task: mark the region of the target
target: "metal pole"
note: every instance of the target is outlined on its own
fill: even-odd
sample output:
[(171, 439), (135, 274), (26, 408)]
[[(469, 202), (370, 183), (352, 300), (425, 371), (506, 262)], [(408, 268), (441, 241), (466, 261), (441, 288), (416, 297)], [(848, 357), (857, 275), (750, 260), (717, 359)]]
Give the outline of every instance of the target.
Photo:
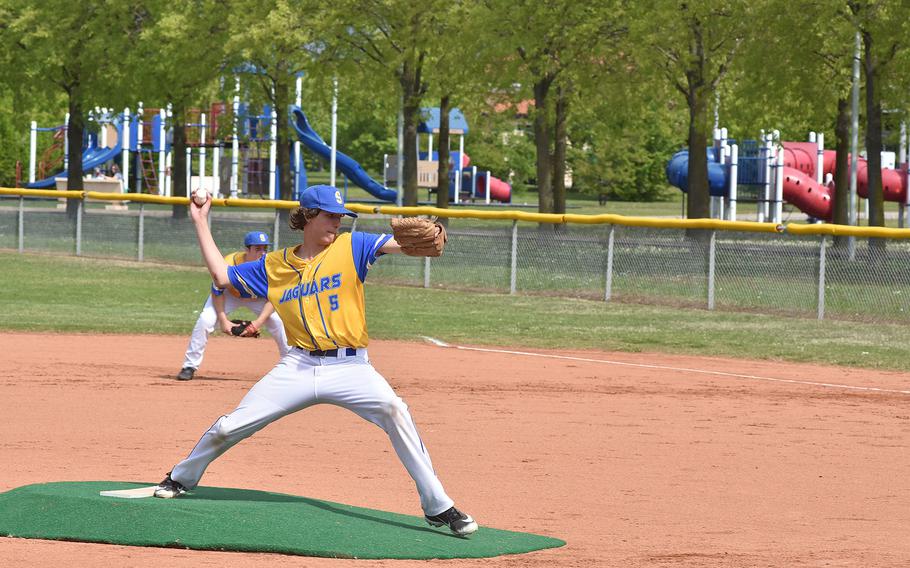
[(84, 198), (79, 198), (78, 204), (76, 222), (75, 247), (75, 252), (76, 256), (81, 256), (82, 250), (82, 228), (83, 220)]
[(141, 193), (143, 185), (142, 172), (143, 168), (142, 161), (142, 148), (144, 133), (144, 127), (143, 120), (144, 112), (143, 103), (139, 102), (137, 110), (137, 116), (136, 135), (137, 145), (134, 151), (137, 158), (138, 156), (138, 163), (136, 164), (134, 177), (135, 177), (133, 189), (137, 193)]
[(330, 166), (330, 186), (336, 187), (337, 141), (337, 113), (338, 91), (338, 82), (337, 77), (333, 77), (333, 94), (331, 108), (331, 143)]
[(159, 127), (159, 150), (158, 173), (158, 193), (163, 196), (167, 196), (167, 186), (165, 177), (166, 165), (166, 110), (162, 108), (159, 111), (160, 122)]
[(820, 184), (824, 182), (824, 133), (820, 132), (817, 135), (817, 144), (816, 167), (816, 181)]
[(121, 168), (121, 192), (127, 192), (129, 184), (130, 151), (133, 149), (130, 147), (131, 129), (131, 117), (129, 108), (125, 108), (122, 117), (122, 127), (121, 132), (123, 139), (121, 142), (122, 147)]
[[(294, 196), (296, 196), (305, 189), (298, 186), (300, 179), (301, 151), (302, 151), (300, 139), (296, 139), (293, 146), (294, 150), (294, 167), (291, 169), (295, 172), (294, 181)], [(295, 103), (298, 108), (302, 107), (302, 76), (298, 74), (296, 81)]]
[(517, 220), (513, 220), (512, 226), (511, 247), (511, 263), (510, 286), (510, 294), (515, 296), (517, 289), (517, 239), (518, 235)]
[[(278, 130), (278, 117), (277, 113), (273, 108), (270, 113), (270, 136), (269, 159), (269, 195), (271, 199), (280, 199), (279, 191), (281, 188), (277, 184), (277, 152), (278, 146), (277, 142)], [(274, 88), (272, 91), (274, 97)]]
[(775, 168), (775, 192), (774, 197), (772, 221), (776, 223), (780, 223), (782, 218), (783, 192), (783, 184), (784, 176), (783, 172), (784, 166), (784, 152), (782, 146), (776, 145), (777, 156)]
[(490, 205), (491, 201), (490, 191), (491, 183), (491, 173), (489, 170), (486, 172), (485, 183), (485, 203)]
[(29, 163), (29, 184), (36, 182), (37, 150), (37, 121), (31, 121), (30, 128), (30, 140)]
[(737, 221), (738, 166), (738, 145), (733, 143), (730, 147), (729, 178), (729, 192), (727, 206), (728, 210), (727, 219), (730, 221)]
[(141, 263), (144, 259), (144, 203), (140, 203), (139, 206), (138, 231), (137, 254), (137, 260)]
[(64, 171), (68, 171), (69, 153), (68, 141), (69, 137), (68, 132), (68, 128), (70, 120), (70, 113), (66, 113), (65, 117), (64, 132)]
[[(858, 30), (855, 34), (854, 56), (852, 74), (851, 113), (851, 150), (849, 196), (848, 224), (857, 226), (857, 184), (858, 150), (859, 89), (860, 75), (861, 36)], [(850, 260), (854, 260), (855, 252), (855, 237), (849, 236), (848, 241), (848, 252)]]
[(239, 128), (240, 90), (240, 80), (237, 76), (235, 79), (235, 94), (233, 102), (232, 149), (231, 165), (230, 194), (230, 198), (237, 198), (238, 193), (239, 171)]
[(273, 226), (273, 250), (278, 250), (279, 246), (280, 215), (280, 210), (276, 208)]
[(716, 231), (712, 231), (711, 233), (709, 249), (708, 270), (708, 302), (707, 306), (709, 310), (714, 310), (715, 306), (715, 268), (716, 246)]
[(759, 204), (758, 211), (758, 222), (764, 222), (769, 221), (770, 216), (769, 211), (769, 205), (771, 193), (772, 164), (773, 156), (771, 135), (769, 134), (764, 137), (760, 151), (762, 157), (763, 171), (762, 197)]
[[(902, 120), (900, 127), (899, 165), (898, 168), (901, 173), (903, 186), (907, 189), (907, 193), (910, 194), (910, 188), (907, 184), (907, 133), (906, 122)], [(906, 203), (899, 203), (898, 210), (898, 228), (904, 228), (905, 224)]]
[(18, 251), (21, 255), (24, 251), (24, 197), (20, 196), (19, 202), (18, 219)]
[(455, 186), (455, 198), (454, 203), (460, 203), (460, 196), (462, 188), (463, 180), (464, 149), (464, 134), (460, 134), (459, 139), (459, 160), (457, 166), (457, 174)]
[(612, 293), (613, 267), (614, 245), (615, 226), (611, 225), (608, 238), (607, 262), (606, 271), (605, 296), (604, 298), (605, 302), (611, 301)]
[[(200, 186), (205, 187), (204, 181), (203, 181), (206, 175), (207, 157), (207, 151), (206, 147), (207, 139), (206, 113), (200, 113), (200, 137), (199, 160), (199, 166)], [(210, 193), (217, 196), (216, 188), (212, 187), (212, 191)]]
[(423, 288), (430, 288), (430, 278), (431, 266), (430, 257), (425, 257), (424, 266), (424, 281)]
[(824, 320), (825, 306), (825, 291), (826, 269), (826, 238), (823, 234), (821, 238), (819, 253), (818, 293), (817, 320)]
[(403, 142), (404, 130), (403, 121), (404, 123), (403, 108), (404, 101), (402, 97), (401, 105), (398, 113), (397, 136), (397, 152), (396, 175), (396, 186), (397, 190), (396, 203), (399, 208), (403, 203), (403, 165), (404, 153)]

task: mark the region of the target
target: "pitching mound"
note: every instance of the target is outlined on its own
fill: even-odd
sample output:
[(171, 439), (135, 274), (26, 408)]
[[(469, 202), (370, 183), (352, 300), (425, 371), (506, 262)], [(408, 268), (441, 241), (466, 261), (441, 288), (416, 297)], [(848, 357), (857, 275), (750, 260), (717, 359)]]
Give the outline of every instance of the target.
[(384, 559), (477, 558), (521, 553), (562, 546), (566, 543), (554, 538), (482, 527), (469, 538), (459, 538), (445, 530), (430, 528), (421, 517), (397, 514), (285, 494), (226, 488), (202, 487), (179, 499), (166, 500), (151, 498), (126, 499), (100, 496), (101, 491), (140, 488), (154, 483), (97, 482), (62, 482), (28, 485), (0, 494), (0, 535), (27, 538), (92, 542), (138, 546), (277, 553), (318, 557)]

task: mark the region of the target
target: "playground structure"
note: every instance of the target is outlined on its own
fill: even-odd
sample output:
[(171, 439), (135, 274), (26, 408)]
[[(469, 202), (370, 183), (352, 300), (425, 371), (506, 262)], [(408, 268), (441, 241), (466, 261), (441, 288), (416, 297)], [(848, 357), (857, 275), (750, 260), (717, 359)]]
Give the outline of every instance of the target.
[[(470, 157), (464, 152), (464, 139), (469, 129), (467, 121), (462, 112), (457, 108), (451, 110), (449, 116), (449, 135), (459, 136), (459, 150), (449, 152), (449, 201), (455, 203), (470, 200), (482, 199), (489, 205), (492, 199), (504, 203), (511, 203), (511, 185), (493, 176), (490, 171), (479, 170), (476, 165), (472, 167)], [(418, 163), (418, 188), (427, 189), (430, 195), (438, 188), (438, 170), (439, 152), (433, 149), (433, 138), (440, 133), (440, 108), (421, 108), (422, 121), (418, 124)], [(390, 181), (397, 181), (399, 176), (397, 156), (385, 155), (383, 159), (384, 185)], [(427, 134), (427, 152), (420, 151), (420, 134)]]
[[(763, 135), (761, 141), (746, 141), (741, 145), (727, 138), (726, 129), (715, 129), (713, 146), (708, 148), (708, 171), (712, 217), (735, 221), (738, 201), (757, 202), (757, 221), (781, 223), (783, 202), (790, 203), (813, 219), (832, 222), (834, 209), (834, 188), (832, 179), (835, 170), (836, 152), (824, 149), (824, 135), (810, 132), (809, 142), (780, 142), (778, 132)], [(883, 153), (882, 181), (884, 200), (899, 203), (899, 226), (904, 226), (910, 201), (910, 171), (907, 163), (905, 145), (902, 138), (900, 158), (896, 168), (888, 166), (893, 164), (893, 153)], [(666, 171), (669, 183), (687, 193), (688, 150), (680, 150), (669, 160)], [(868, 165), (865, 159), (857, 158), (857, 195), (862, 198), (868, 197)]]
[[(185, 126), (187, 166), (186, 175), (188, 187), (203, 187), (214, 193), (221, 193), (236, 197), (240, 194), (258, 194), (263, 197), (277, 198), (276, 147), (272, 112), (266, 104), (261, 114), (252, 114), (248, 106), (235, 101), (234, 112), (228, 116), (225, 103), (215, 103), (206, 111), (190, 108)], [(143, 108), (142, 103), (134, 114), (128, 109), (116, 114), (106, 110), (89, 120), (100, 123), (100, 134), (86, 130), (83, 145), (83, 172), (88, 175), (94, 169), (109, 163), (118, 163), (122, 173), (122, 191), (170, 196), (172, 192), (172, 130), (167, 127), (172, 120), (171, 108)], [(67, 176), (66, 135), (68, 120), (62, 125), (40, 129), (33, 121), (31, 131), (28, 188), (48, 188)], [(37, 160), (37, 135), (46, 131), (53, 132), (53, 142), (42, 154), (42, 160)], [(234, 126), (226, 140), (221, 136), (225, 119), (229, 119)], [(47, 156), (59, 156), (55, 161)], [(224, 188), (221, 180), (227, 180)]]
[[(240, 80), (236, 78), (234, 102), (229, 112), (227, 103), (214, 103), (207, 110), (189, 109), (186, 120), (186, 179), (188, 189), (202, 187), (217, 195), (227, 195), (234, 198), (256, 194), (263, 198), (279, 199), (280, 193), (277, 159), (277, 114), (266, 104), (260, 113), (254, 113), (249, 105), (240, 101)], [(104, 164), (119, 163), (122, 174), (121, 192), (150, 193), (165, 196), (172, 196), (172, 128), (173, 117), (170, 108), (145, 108), (141, 102), (135, 114), (126, 109), (120, 114), (101, 108), (89, 118), (101, 124), (100, 135), (86, 130), (83, 146), (83, 171), (86, 175)], [(291, 161), (294, 196), (308, 185), (301, 144), (340, 169), (346, 179), (382, 201), (397, 202), (398, 192), (371, 178), (357, 162), (325, 142), (312, 128), (301, 108), (302, 76), (297, 76), (297, 104), (289, 109), (289, 120), (298, 140), (294, 142)], [(66, 145), (67, 119), (63, 125), (41, 128), (32, 122), (28, 188), (46, 188), (61, 184), (66, 177)], [(470, 158), (462, 152), (468, 125), (459, 111), (454, 111), (460, 118), (453, 132), (461, 135), (460, 151), (451, 153), (455, 166), (450, 167), (450, 200), (457, 202), (469, 198), (510, 202), (511, 186), (470, 164)], [(436, 154), (432, 150), (432, 134), (438, 131), (438, 108), (434, 123), (423, 122), (420, 127), (429, 134), (429, 153), (422, 155), (418, 162), (423, 187), (435, 189), (437, 172)], [(41, 132), (53, 132), (53, 141), (37, 160), (37, 135)], [(427, 117), (432, 118), (432, 109), (425, 109)], [(386, 171), (390, 159), (385, 156)]]

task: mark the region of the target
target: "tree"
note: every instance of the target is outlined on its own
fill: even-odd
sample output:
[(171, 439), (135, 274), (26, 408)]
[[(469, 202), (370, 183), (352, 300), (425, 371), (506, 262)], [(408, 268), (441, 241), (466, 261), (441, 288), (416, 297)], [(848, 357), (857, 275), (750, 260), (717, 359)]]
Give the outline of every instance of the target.
[(263, 97), (269, 102), (277, 117), (277, 154), (278, 182), (281, 199), (293, 200), (290, 152), (291, 141), (288, 109), (297, 75), (302, 74), (306, 66), (322, 47), (317, 41), (318, 25), (313, 26), (313, 20), (318, 19), (320, 3), (309, 1), (272, 0), (268, 1), (250, 0), (234, 0), (230, 11), (229, 22), (230, 31), (225, 48), (235, 65), (252, 63), (252, 72), (248, 75), (261, 86)]
[(515, 22), (511, 25), (496, 26), (500, 48), (499, 67), (504, 80), (528, 85), (534, 104), (532, 114), (536, 159), (536, 178), (539, 197), (539, 212), (565, 213), (565, 190), (564, 183), (571, 104), (577, 92), (594, 94), (590, 79), (610, 68), (620, 50), (618, 41), (625, 36), (627, 29), (621, 2), (610, 1), (541, 3), (528, 0), (514, 1), (497, 0), (490, 3), (492, 20)]
[[(9, 83), (22, 96), (51, 88), (65, 95), (69, 114), (67, 188), (73, 190), (83, 190), (82, 146), (87, 116), (87, 108), (93, 101), (103, 98), (119, 104), (116, 86), (122, 82), (123, 70), (117, 64), (118, 55), (125, 53), (145, 15), (143, 10), (127, 0), (101, 0), (94, 2), (72, 2), (64, 0), (49, 0), (37, 3), (25, 3), (12, 0), (0, 0), (0, 43), (4, 44), (8, 64), (4, 68)], [(78, 207), (76, 200), (67, 200), (67, 215), (74, 218)]]
[[(187, 145), (186, 126), (189, 109), (194, 105), (211, 100), (216, 91), (224, 57), (221, 47), (228, 31), (224, 16), (231, 6), (225, 0), (197, 0), (193, 2), (174, 3), (163, 0), (146, 0), (149, 17), (145, 21), (137, 46), (130, 50), (129, 66), (133, 83), (132, 91), (146, 103), (156, 103), (163, 107), (170, 103), (172, 111), (172, 196), (188, 196), (186, 176), (186, 151)], [(189, 209), (183, 205), (173, 205), (173, 218), (185, 218)], [(208, 45), (200, 49), (200, 38), (204, 38)]]
[(404, 134), (403, 187), (403, 204), (417, 205), (417, 129), (420, 118), (420, 107), (429, 87), (425, 77), (426, 66), (434, 48), (445, 49), (444, 42), (433, 34), (436, 29), (433, 22), (438, 10), (447, 3), (443, 0), (433, 0), (417, 3), (403, 4), (389, 0), (340, 0), (332, 4), (328, 19), (342, 24), (335, 26), (334, 43), (338, 48), (347, 50), (347, 57), (394, 80), (399, 89)]
[(691, 218), (709, 217), (709, 192), (707, 166), (707, 147), (710, 129), (710, 109), (719, 85), (727, 74), (750, 30), (755, 24), (751, 17), (751, 3), (741, 0), (714, 0), (698, 3), (673, 0), (647, 0), (640, 8), (640, 13), (648, 16), (635, 18), (631, 45), (645, 47), (638, 50), (637, 64), (647, 78), (653, 81), (663, 81), (674, 89), (684, 98), (688, 112), (687, 144), (689, 151), (687, 216)]
[(907, 43), (904, 39), (906, 31), (905, 15), (900, 6), (880, 1), (849, 0), (847, 3), (854, 17), (857, 28), (861, 36), (863, 49), (862, 63), (865, 91), (867, 174), (867, 196), (869, 203), (869, 226), (884, 226), (884, 205), (881, 168), (882, 134), (882, 83), (887, 81), (891, 65), (899, 51), (906, 48)]

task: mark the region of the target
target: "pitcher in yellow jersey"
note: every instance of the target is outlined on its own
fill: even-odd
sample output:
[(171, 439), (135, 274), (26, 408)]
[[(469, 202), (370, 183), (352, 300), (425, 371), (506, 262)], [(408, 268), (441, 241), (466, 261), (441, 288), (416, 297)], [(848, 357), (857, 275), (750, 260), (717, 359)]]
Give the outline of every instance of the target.
[(357, 216), (346, 208), (341, 192), (330, 186), (312, 186), (303, 192), (299, 208), (290, 215), (290, 228), (303, 231), (303, 243), (270, 253), (256, 261), (229, 267), (214, 242), (207, 222), (210, 200), (201, 207), (191, 202), (191, 213), (205, 262), (217, 287), (233, 286), (244, 297), (267, 297), (282, 320), (291, 351), (244, 396), (235, 410), (221, 418), (203, 435), (188, 457), (176, 465), (156, 489), (155, 497), (175, 498), (196, 487), (207, 466), (231, 447), (279, 418), (321, 402), (347, 408), (386, 431), (398, 456), (416, 484), (425, 518), (432, 526), (447, 526), (453, 533), (465, 537), (479, 528), (473, 518), (457, 509), (434, 472), (430, 457), (420, 438), (406, 404), (371, 364), (367, 353), (368, 337), (365, 315), (363, 283), (371, 266), (381, 255), (399, 253), (400, 247), (390, 234), (338, 233), (343, 216)]

